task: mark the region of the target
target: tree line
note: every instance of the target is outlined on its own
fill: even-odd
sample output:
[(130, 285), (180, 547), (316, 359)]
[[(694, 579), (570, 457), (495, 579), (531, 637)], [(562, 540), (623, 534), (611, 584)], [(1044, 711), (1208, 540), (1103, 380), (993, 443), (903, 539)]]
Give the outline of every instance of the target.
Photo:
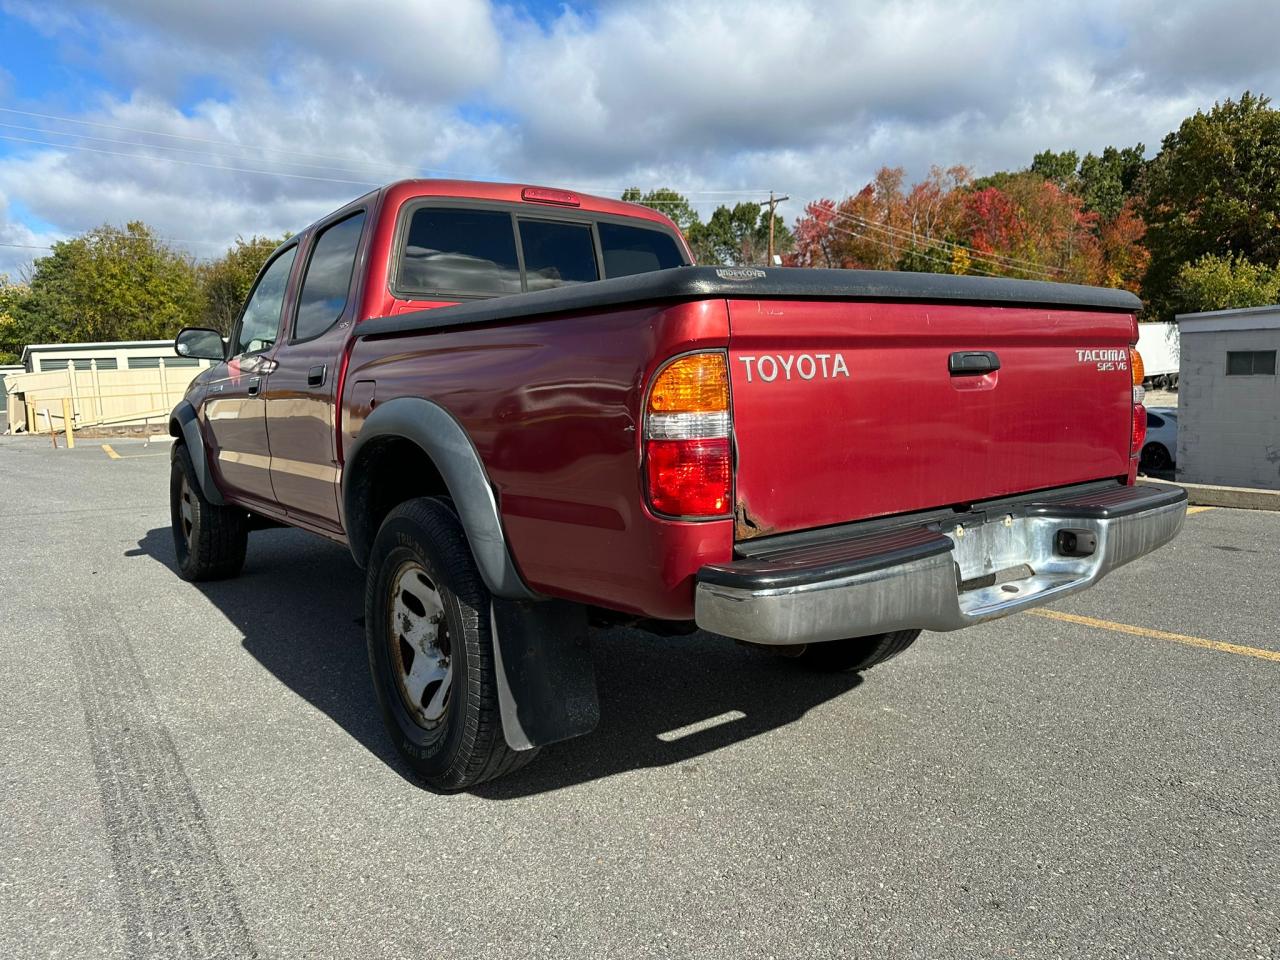
[[(1150, 159), (1142, 143), (1089, 153), (1042, 151), (1023, 169), (976, 177), (964, 166), (936, 167), (921, 181), (908, 185), (902, 168), (882, 167), (869, 184), (849, 197), (811, 201), (790, 228), (774, 217), (775, 249), (789, 266), (906, 270), (1025, 278), (1129, 288), (1143, 296), (1147, 319), (1168, 319), (1175, 313), (1280, 302), (1280, 114), (1266, 97), (1247, 92), (1186, 118)], [(263, 262), (285, 237), (241, 237), (218, 258), (204, 264), (171, 249), (141, 221), (120, 227), (104, 225), (54, 245), (50, 254), (36, 260), (25, 283), (0, 278), (0, 363), (13, 362), (27, 343), (168, 338), (184, 325), (200, 324), (228, 332)], [(771, 217), (767, 205), (750, 201), (718, 206), (704, 222), (686, 196), (668, 187), (645, 192), (633, 187), (621, 199), (647, 205), (669, 216), (683, 231), (699, 263), (763, 266)]]
[[(826, 198), (810, 202), (778, 244), (786, 265), (974, 274), (1123, 287), (1140, 294), (1146, 305), (1144, 319), (1170, 319), (1175, 313), (1270, 304), (1280, 301), (1280, 114), (1266, 97), (1247, 92), (1186, 118), (1149, 160), (1144, 144), (1106, 148), (1098, 154), (1047, 150), (1035, 155), (1026, 168), (976, 177), (965, 166), (934, 167), (924, 180), (907, 185), (902, 168), (884, 166), (862, 190), (838, 200)], [(684, 196), (666, 189), (642, 195), (633, 188), (624, 197), (665, 211), (683, 228), (700, 262), (762, 265), (768, 212), (755, 203), (719, 208), (702, 224)]]
[(23, 347), (31, 343), (157, 339), (171, 338), (182, 326), (202, 324), (228, 334), (258, 272), (270, 253), (287, 238), (240, 237), (220, 257), (204, 264), (170, 248), (145, 223), (134, 221), (121, 228), (105, 224), (78, 236), (54, 244), (50, 255), (37, 259), (26, 282), (14, 283), (0, 277), (0, 363), (16, 363)]

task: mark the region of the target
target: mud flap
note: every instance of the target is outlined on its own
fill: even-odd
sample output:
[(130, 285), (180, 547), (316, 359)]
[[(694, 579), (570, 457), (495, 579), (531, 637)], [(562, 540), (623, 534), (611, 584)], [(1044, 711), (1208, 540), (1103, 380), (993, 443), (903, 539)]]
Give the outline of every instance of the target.
[(589, 733), (596, 727), (600, 716), (593, 662), (590, 655), (586, 609), (578, 605), (560, 601), (527, 602), (493, 598), (490, 608), (500, 711), (506, 741), (513, 750), (526, 750)]

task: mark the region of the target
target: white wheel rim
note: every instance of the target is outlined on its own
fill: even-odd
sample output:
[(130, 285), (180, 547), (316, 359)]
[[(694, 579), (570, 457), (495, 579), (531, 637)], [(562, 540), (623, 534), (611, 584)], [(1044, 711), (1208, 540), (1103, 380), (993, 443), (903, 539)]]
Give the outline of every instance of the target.
[(422, 566), (415, 561), (406, 561), (396, 570), (390, 594), (388, 640), (392, 672), (396, 679), (405, 707), (418, 725), (430, 729), (441, 723), (449, 708), (452, 674), (450, 640), (446, 617), (440, 594)]

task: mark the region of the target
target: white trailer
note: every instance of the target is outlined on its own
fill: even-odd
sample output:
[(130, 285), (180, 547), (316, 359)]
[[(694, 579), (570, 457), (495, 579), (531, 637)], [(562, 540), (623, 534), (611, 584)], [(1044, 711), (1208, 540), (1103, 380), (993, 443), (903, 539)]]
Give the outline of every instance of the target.
[(1179, 336), (1177, 324), (1169, 322), (1139, 323), (1139, 335), (1137, 348), (1143, 359), (1146, 383), (1158, 387), (1169, 387), (1176, 384), (1179, 368)]

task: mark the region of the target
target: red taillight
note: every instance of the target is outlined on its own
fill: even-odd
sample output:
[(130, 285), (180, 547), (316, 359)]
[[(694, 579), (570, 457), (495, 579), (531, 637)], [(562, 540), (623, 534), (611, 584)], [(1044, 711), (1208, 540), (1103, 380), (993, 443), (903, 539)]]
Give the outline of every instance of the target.
[(646, 447), (649, 499), (654, 510), (667, 516), (686, 517), (724, 515), (728, 513), (731, 489), (730, 451), (728, 437), (691, 440), (648, 440)]
[(1142, 403), (1145, 393), (1143, 386), (1144, 376), (1144, 365), (1143, 360), (1135, 345), (1129, 347), (1129, 357), (1132, 382), (1132, 404), (1131, 447), (1130, 458), (1138, 458), (1145, 438), (1147, 424), (1146, 410)]
[(647, 394), (644, 425), (644, 458), (649, 503), (654, 512), (671, 517), (691, 519), (727, 516), (731, 512), (732, 482), (728, 372), (723, 351), (690, 354), (671, 361), (658, 372)]

